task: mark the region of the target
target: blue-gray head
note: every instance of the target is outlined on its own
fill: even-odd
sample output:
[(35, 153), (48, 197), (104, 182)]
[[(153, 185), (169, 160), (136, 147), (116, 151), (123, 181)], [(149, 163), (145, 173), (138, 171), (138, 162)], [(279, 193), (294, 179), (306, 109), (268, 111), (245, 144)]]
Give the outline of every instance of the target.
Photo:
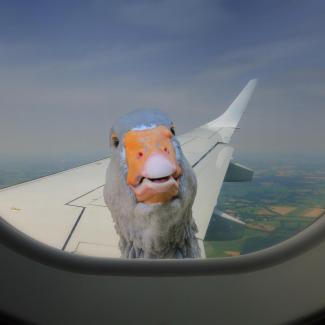
[(133, 190), (138, 202), (148, 203), (146, 204), (167, 202), (178, 194), (179, 183), (179, 179), (182, 174), (182, 169), (179, 161), (179, 145), (175, 137), (175, 132), (173, 123), (165, 113), (155, 109), (138, 109), (126, 115), (118, 120), (111, 129), (111, 149), (112, 155), (119, 154), (126, 166), (126, 181), (129, 187)]

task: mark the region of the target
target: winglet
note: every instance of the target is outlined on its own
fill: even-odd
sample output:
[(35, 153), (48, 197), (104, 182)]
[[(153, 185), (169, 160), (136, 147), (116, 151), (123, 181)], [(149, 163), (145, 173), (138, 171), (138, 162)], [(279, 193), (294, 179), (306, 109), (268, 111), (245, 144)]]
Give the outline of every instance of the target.
[(246, 108), (255, 88), (257, 84), (258, 79), (251, 79), (243, 89), (238, 96), (223, 114), (216, 119), (206, 124), (205, 127), (212, 128), (227, 127), (236, 128), (240, 119)]

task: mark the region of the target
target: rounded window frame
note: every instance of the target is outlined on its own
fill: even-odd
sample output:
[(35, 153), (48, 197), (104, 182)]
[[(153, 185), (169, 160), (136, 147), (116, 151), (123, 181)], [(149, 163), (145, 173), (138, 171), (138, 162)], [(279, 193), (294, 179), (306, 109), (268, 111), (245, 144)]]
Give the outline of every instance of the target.
[(162, 259), (158, 260), (142, 259), (136, 259), (132, 260), (119, 258), (106, 258), (81, 255), (77, 255), (63, 251), (40, 242), (34, 239), (17, 229), (0, 217), (0, 241), (3, 245), (19, 254), (49, 267), (80, 274), (112, 276), (198, 276), (245, 273), (274, 266), (300, 255), (321, 243), (325, 237), (325, 216), (318, 219), (305, 229), (294, 236), (280, 243), (265, 249), (239, 256), (204, 259), (186, 259), (182, 260)]

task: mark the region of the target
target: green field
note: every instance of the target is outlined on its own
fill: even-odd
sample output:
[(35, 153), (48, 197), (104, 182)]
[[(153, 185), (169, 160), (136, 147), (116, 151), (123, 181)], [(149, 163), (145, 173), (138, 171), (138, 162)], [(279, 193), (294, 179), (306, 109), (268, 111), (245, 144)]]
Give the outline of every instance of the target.
[[(246, 226), (241, 235), (235, 240), (230, 232), (224, 234), (225, 240), (213, 241), (205, 241), (205, 248), (208, 257), (216, 257), (247, 254), (271, 246), (289, 238), (304, 229), (325, 212), (325, 190), (325, 165), (313, 163), (275, 163), (259, 162), (254, 165), (255, 174), (252, 182), (242, 183), (224, 183), (217, 207), (221, 210), (245, 222)], [(213, 216), (208, 231), (211, 238), (211, 224), (217, 216)], [(228, 235), (231, 240), (226, 241)]]

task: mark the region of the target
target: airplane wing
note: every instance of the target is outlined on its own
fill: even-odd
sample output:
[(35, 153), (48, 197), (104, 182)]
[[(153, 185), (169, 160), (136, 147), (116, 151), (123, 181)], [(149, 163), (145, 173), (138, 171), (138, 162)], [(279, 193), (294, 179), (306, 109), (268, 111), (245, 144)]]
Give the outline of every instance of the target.
[[(105, 180), (105, 173), (110, 159), (105, 159), (49, 176), (0, 190), (0, 216), (21, 231), (42, 242), (62, 250), (74, 253), (105, 257), (119, 257), (118, 239), (111, 216), (104, 202), (102, 192)], [(191, 131), (179, 137), (183, 152), (191, 164), (197, 176), (198, 184), (197, 194), (193, 207), (193, 213), (198, 229), (197, 236), (204, 254), (203, 242), (223, 181), (237, 181), (250, 179), (252, 173), (243, 166), (231, 162), (233, 148), (228, 144), (231, 138), (254, 90), (257, 80), (251, 80), (227, 110), (218, 118)], [(221, 211), (220, 217), (234, 219)]]

